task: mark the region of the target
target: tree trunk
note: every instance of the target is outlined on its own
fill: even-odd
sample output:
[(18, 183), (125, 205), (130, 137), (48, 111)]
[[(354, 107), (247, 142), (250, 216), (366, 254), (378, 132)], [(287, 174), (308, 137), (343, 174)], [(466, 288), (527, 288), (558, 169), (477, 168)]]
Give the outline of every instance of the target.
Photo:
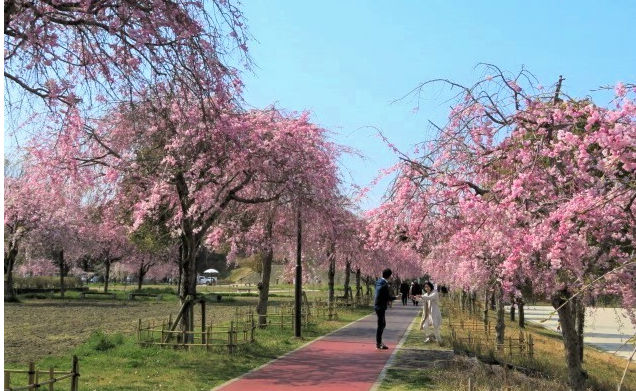
[(490, 309), (492, 310), (496, 310), (496, 303), (495, 290), (493, 289), (490, 299)]
[(143, 280), (147, 271), (144, 267), (145, 266), (143, 262), (142, 262), (140, 267), (138, 271), (138, 279), (137, 290), (140, 291), (141, 291), (143, 282)]
[(177, 263), (178, 267), (178, 271), (177, 288), (177, 292), (178, 294), (181, 290), (182, 280), (182, 276), (183, 270), (181, 266), (182, 258), (182, 253), (183, 253), (182, 249), (182, 245), (180, 245), (179, 248), (179, 259)]
[[(179, 296), (182, 306), (189, 300), (189, 304), (184, 308), (183, 315), (180, 321), (182, 331), (191, 331), (191, 320), (194, 307), (192, 303), (196, 296), (196, 257), (199, 246), (195, 239), (193, 234), (183, 233), (181, 236), (182, 245), (181, 258), (181, 280), (179, 292)], [(192, 341), (192, 336), (188, 334), (186, 343)]]
[(497, 318), (497, 322), (495, 327), (496, 333), (496, 339), (498, 344), (504, 344), (505, 340), (505, 318), (504, 303), (503, 292), (501, 291), (501, 287), (497, 287), (493, 292), (493, 298), (496, 290), (496, 302)]
[(356, 268), (356, 299), (359, 300), (360, 300), (361, 296), (361, 273), (360, 268)]
[(60, 289), (61, 297), (64, 298), (65, 294), (65, 282), (64, 284), (65, 267), (64, 252), (62, 249), (58, 254), (58, 262), (60, 277)]
[(331, 318), (332, 311), (335, 304), (335, 266), (336, 268), (335, 261), (336, 263), (335, 254), (335, 245), (336, 244), (332, 243), (329, 250), (328, 257), (329, 261), (328, 274), (328, 304), (331, 310), (329, 312)]
[(575, 298), (568, 301), (568, 298), (572, 295), (567, 290), (563, 290), (556, 293), (551, 300), (553, 306), (558, 312), (566, 355), (566, 360), (568, 367), (568, 377), (571, 390), (576, 391), (584, 391), (586, 382), (587, 374), (582, 367), (580, 340), (578, 333), (577, 320), (578, 307), (582, 304)]
[(467, 298), (466, 292), (463, 288), (462, 290), (461, 295), (461, 310), (464, 311), (465, 311), (466, 305), (466, 296)]
[(261, 281), (258, 287), (259, 291), (259, 298), (257, 306), (258, 321), (259, 327), (265, 327), (267, 323), (268, 297), (270, 285), (273, 256), (272, 235), (274, 218), (273, 215), (269, 214), (265, 229), (265, 242), (267, 247), (262, 255), (262, 264)]
[(14, 284), (13, 271), (18, 253), (18, 246), (12, 246), (5, 254), (4, 264), (5, 268), (5, 275), (4, 298), (5, 301), (12, 302), (17, 300)]
[(489, 294), (488, 290), (486, 290), (484, 304), (483, 317), (483, 321), (485, 325), (487, 325), (489, 321), (488, 317), (489, 309), (488, 302), (489, 298)]
[(510, 319), (513, 323), (515, 320), (515, 298), (514, 295), (511, 299), (510, 314)]
[(584, 360), (584, 333), (585, 311), (585, 306), (583, 302), (577, 298), (578, 302), (576, 314), (576, 319), (577, 333), (579, 340), (579, 357), (582, 363)]
[(345, 290), (344, 295), (345, 301), (350, 299), (350, 280), (351, 268), (351, 264), (350, 260), (347, 260), (346, 263), (345, 271), (344, 292)]
[(107, 258), (105, 264), (104, 286), (104, 293), (108, 293), (109, 280), (110, 274), (111, 262), (109, 258)]
[(524, 302), (523, 298), (517, 298), (517, 305), (519, 314), (518, 319), (518, 324), (520, 328), (525, 328), (525, 321), (524, 306), (525, 302)]

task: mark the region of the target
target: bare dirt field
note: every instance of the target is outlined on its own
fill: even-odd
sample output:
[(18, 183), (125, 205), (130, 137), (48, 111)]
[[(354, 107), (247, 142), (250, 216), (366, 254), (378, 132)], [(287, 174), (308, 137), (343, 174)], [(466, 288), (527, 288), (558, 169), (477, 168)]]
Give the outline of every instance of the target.
[[(39, 360), (47, 356), (64, 354), (83, 342), (95, 331), (101, 330), (107, 333), (134, 333), (139, 318), (145, 321), (153, 320), (158, 322), (167, 320), (169, 314), (176, 315), (180, 304), (176, 301), (157, 302), (153, 301), (142, 301), (134, 302), (122, 301), (88, 300), (84, 301), (72, 300), (63, 301), (59, 300), (41, 299), (39, 300), (26, 300), (21, 303), (5, 303), (4, 326), (5, 362), (18, 362), (23, 363), (33, 360)], [(229, 318), (235, 306), (255, 305), (257, 298), (248, 297), (232, 302), (217, 304), (208, 302), (206, 310), (207, 318), (219, 321)], [(195, 324), (200, 323), (200, 312), (198, 308), (195, 314)]]

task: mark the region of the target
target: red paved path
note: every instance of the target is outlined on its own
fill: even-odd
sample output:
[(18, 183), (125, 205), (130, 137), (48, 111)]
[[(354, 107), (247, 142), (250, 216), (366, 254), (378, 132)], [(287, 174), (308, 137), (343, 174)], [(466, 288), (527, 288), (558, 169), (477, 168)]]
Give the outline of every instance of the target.
[(317, 390), (323, 391), (340, 390), (351, 391), (368, 390), (372, 387), (400, 339), (415, 316), (419, 314), (420, 307), (395, 305), (386, 313), (387, 323), (383, 338), (385, 344), (389, 346), (389, 350), (379, 351), (375, 346), (376, 315), (372, 314), (300, 349), (230, 383), (213, 390), (231, 391), (248, 390), (252, 391)]

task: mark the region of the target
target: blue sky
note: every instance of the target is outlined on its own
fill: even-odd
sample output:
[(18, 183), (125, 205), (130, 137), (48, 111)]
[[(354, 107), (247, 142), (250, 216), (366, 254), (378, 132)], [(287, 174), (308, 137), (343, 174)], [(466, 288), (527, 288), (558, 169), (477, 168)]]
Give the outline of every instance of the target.
[[(414, 113), (412, 99), (392, 103), (423, 81), (435, 78), (446, 78), (468, 85), (481, 75), (474, 67), (481, 62), (493, 63), (505, 70), (517, 73), (523, 64), (545, 86), (552, 85), (561, 73), (565, 77), (564, 88), (571, 96), (591, 96), (599, 102), (608, 97), (590, 91), (601, 85), (613, 84), (619, 81), (636, 81), (636, 1), (431, 1), (427, 0), (365, 1), (337, 1), (245, 0), (241, 7), (247, 17), (249, 29), (254, 38), (249, 49), (255, 65), (253, 71), (244, 73), (245, 99), (251, 106), (262, 107), (274, 103), (281, 108), (298, 111), (311, 110), (313, 121), (337, 133), (334, 140), (357, 149), (365, 155), (365, 159), (350, 157), (341, 162), (344, 179), (362, 186), (370, 182), (380, 169), (392, 165), (397, 159), (374, 134), (377, 127), (403, 151), (430, 137), (428, 119), (443, 124), (449, 109), (448, 94), (433, 87), (421, 102), (419, 111)], [(379, 204), (386, 182), (382, 182), (361, 206), (368, 209)]]

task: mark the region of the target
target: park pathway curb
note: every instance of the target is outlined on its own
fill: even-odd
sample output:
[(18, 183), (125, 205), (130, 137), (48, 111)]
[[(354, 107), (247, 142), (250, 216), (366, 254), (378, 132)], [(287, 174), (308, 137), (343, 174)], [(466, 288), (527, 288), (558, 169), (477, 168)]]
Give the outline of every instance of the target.
[(370, 314), (331, 333), (310, 342), (291, 352), (226, 383), (214, 388), (212, 391), (258, 390), (263, 391), (312, 390), (329, 391), (333, 390), (366, 391), (376, 387), (388, 362), (395, 352), (396, 346), (405, 334), (414, 317), (419, 314), (420, 307), (397, 305), (387, 311), (387, 326), (384, 333), (384, 343), (389, 346), (389, 350), (379, 351), (375, 347), (376, 318), (374, 314)]

